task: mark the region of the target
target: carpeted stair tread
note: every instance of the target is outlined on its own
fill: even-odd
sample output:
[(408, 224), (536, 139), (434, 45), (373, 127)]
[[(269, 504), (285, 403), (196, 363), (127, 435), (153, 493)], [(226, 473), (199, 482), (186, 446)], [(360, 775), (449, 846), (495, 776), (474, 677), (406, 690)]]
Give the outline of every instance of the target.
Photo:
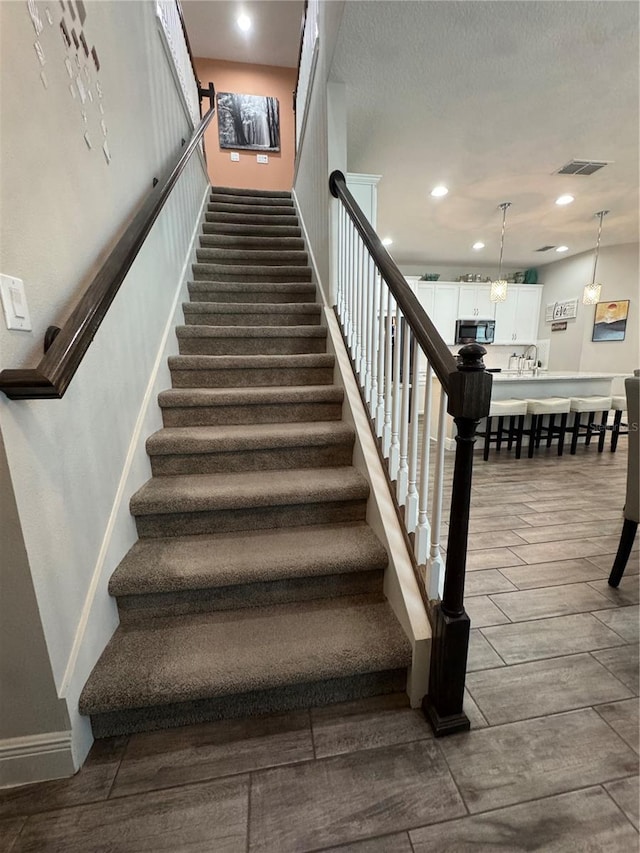
[(322, 423), (305, 423), (233, 426), (189, 427), (162, 428), (147, 439), (146, 447), (148, 455), (191, 454), (308, 446), (320, 446), (353, 442), (355, 434), (350, 426), (342, 422), (326, 422)]
[(215, 213), (228, 213), (244, 215), (251, 219), (254, 215), (277, 216), (290, 216), (297, 217), (297, 214), (293, 206), (261, 204), (254, 204), (246, 203), (242, 204), (223, 202), (211, 200), (207, 205), (207, 211)]
[(267, 199), (272, 198), (292, 199), (292, 195), (290, 191), (274, 190), (266, 190), (247, 188), (243, 188), (220, 186), (211, 186), (211, 194), (222, 194), (240, 197), (258, 197)]
[(238, 224), (243, 225), (247, 224), (269, 226), (298, 226), (298, 218), (294, 211), (287, 215), (270, 213), (271, 214), (257, 213), (248, 216), (244, 213), (215, 211), (207, 211), (205, 214), (206, 221), (211, 223), (230, 224)]
[(272, 250), (261, 248), (216, 248), (205, 247), (197, 249), (196, 254), (198, 261), (231, 264), (236, 263), (254, 265), (264, 264), (272, 266), (284, 265), (303, 266), (307, 264), (308, 258), (306, 251), (300, 250)]
[(169, 357), (168, 361), (170, 370), (192, 371), (203, 370), (244, 370), (248, 369), (331, 368), (334, 364), (334, 356), (324, 353), (302, 354), (289, 355), (239, 355), (233, 356), (211, 355), (178, 355)]
[(290, 314), (313, 315), (319, 318), (321, 314), (321, 306), (314, 302), (300, 303), (263, 303), (241, 302), (189, 302), (183, 303), (183, 310), (185, 314), (210, 314), (214, 313), (225, 314), (271, 314), (275, 315)]
[(261, 530), (233, 533), (157, 539), (138, 540), (117, 568), (109, 582), (109, 594), (117, 596), (162, 593), (269, 582), (290, 578), (300, 578), (385, 569), (388, 561), (387, 553), (368, 525), (363, 523), (315, 525), (288, 529)]
[(208, 247), (234, 249), (258, 249), (274, 251), (279, 250), (305, 251), (304, 241), (301, 237), (289, 236), (273, 236), (221, 234), (212, 234), (202, 233), (199, 239), (201, 247)]
[(285, 206), (283, 207), (293, 208), (293, 198), (267, 196), (249, 195), (242, 195), (220, 192), (211, 192), (209, 201), (213, 203), (219, 203), (241, 205)]
[(248, 337), (267, 338), (286, 338), (294, 336), (308, 338), (327, 338), (327, 328), (319, 325), (283, 326), (243, 326), (239, 325), (227, 326), (199, 325), (187, 325), (176, 327), (177, 338), (244, 338)]
[(247, 223), (222, 223), (206, 220), (203, 222), (202, 229), (204, 234), (213, 234), (227, 236), (235, 236), (269, 238), (286, 237), (301, 238), (301, 228), (299, 225), (283, 224), (276, 224), (262, 225)]
[(91, 714), (189, 701), (274, 688), (286, 690), (289, 686), (409, 666), (411, 654), (409, 644), (387, 602), (345, 599), (336, 601), (323, 600), (151, 620), (149, 624), (117, 629), (93, 671), (80, 697), (80, 712)]
[(187, 283), (189, 296), (192, 303), (207, 302), (264, 303), (316, 303), (316, 298), (315, 286), (310, 282), (248, 282), (218, 281), (206, 279)]
[(136, 516), (243, 509), (253, 509), (257, 507), (278, 507), (319, 503), (327, 501), (349, 501), (366, 500), (370, 491), (367, 482), (351, 465), (334, 468), (252, 471), (227, 474), (195, 474), (151, 477), (130, 499), (131, 513)]
[(290, 404), (312, 402), (342, 403), (345, 394), (341, 387), (333, 385), (306, 385), (302, 386), (266, 387), (167, 389), (158, 394), (159, 405), (164, 408), (192, 406), (197, 407), (251, 405), (260, 405), (280, 403)]
[(290, 282), (311, 280), (311, 268), (307, 266), (281, 265), (264, 266), (205, 263), (198, 262), (192, 265), (192, 269), (195, 279), (205, 279), (239, 281), (244, 280), (248, 282), (269, 281), (279, 281)]

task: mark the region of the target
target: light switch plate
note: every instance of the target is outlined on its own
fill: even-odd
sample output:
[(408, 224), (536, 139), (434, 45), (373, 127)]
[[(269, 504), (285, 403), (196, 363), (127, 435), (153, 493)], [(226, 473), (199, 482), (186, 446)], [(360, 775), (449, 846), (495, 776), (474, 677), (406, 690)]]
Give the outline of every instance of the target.
[(25, 293), (23, 281), (14, 277), (0, 274), (0, 294), (7, 328), (25, 331), (31, 331), (32, 327)]
[(257, 157), (257, 163), (260, 164), (268, 164), (269, 160), (268, 155), (264, 154), (258, 154)]
[(239, 162), (240, 158), (239, 153), (237, 152), (231, 152), (230, 157), (231, 161), (235, 162)]

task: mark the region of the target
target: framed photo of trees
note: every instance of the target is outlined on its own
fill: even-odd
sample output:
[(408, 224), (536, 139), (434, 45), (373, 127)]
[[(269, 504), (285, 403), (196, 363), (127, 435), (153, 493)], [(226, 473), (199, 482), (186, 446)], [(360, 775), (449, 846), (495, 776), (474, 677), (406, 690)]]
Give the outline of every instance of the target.
[(217, 93), (219, 144), (222, 149), (234, 149), (280, 152), (279, 106), (277, 98), (262, 96), (227, 93)]

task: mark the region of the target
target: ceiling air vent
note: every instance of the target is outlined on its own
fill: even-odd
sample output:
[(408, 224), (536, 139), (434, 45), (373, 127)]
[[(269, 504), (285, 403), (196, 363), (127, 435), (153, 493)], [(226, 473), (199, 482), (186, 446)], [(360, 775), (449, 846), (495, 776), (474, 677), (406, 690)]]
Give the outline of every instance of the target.
[(555, 245), (546, 245), (534, 250), (537, 252), (545, 252), (555, 248)]
[(591, 175), (610, 163), (612, 161), (584, 160), (580, 160), (574, 159), (562, 167), (556, 174), (565, 174), (584, 175), (586, 176)]

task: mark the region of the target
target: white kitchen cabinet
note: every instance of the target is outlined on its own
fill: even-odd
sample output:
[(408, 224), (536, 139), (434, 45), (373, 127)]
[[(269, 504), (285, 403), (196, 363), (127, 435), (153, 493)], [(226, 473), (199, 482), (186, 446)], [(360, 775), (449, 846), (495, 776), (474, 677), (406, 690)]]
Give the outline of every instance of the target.
[(459, 292), (458, 319), (493, 319), (495, 315), (495, 304), (490, 301), (490, 284), (461, 284), (457, 285)]
[(455, 327), (458, 311), (459, 286), (455, 284), (418, 281), (416, 285), (416, 294), (422, 306), (436, 327), (446, 344), (453, 345), (455, 341)]
[(494, 344), (500, 344), (507, 345), (511, 344), (526, 345), (535, 343), (538, 337), (538, 331), (542, 290), (541, 286), (515, 285), (509, 284), (506, 301), (496, 303), (495, 319), (496, 323)]

